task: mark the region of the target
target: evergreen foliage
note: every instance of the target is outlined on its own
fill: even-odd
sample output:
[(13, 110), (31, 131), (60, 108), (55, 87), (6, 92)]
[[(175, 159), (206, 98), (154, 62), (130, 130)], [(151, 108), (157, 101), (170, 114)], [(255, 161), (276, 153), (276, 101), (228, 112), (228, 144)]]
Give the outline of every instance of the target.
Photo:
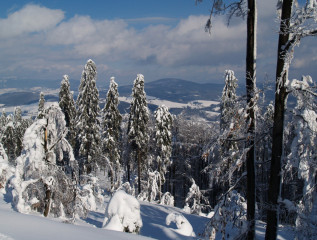
[(99, 92), (96, 85), (96, 79), (97, 75), (96, 66), (94, 62), (90, 59), (86, 64), (83, 71), (79, 88), (79, 94), (76, 103), (77, 107), (76, 128), (78, 130), (77, 135), (77, 142), (78, 146), (76, 154), (80, 158), (81, 172), (85, 171), (88, 175), (92, 170), (93, 165), (96, 164), (100, 157), (101, 150), (100, 143), (101, 145), (100, 132), (100, 124), (98, 118), (98, 114), (100, 110), (99, 103)]
[[(110, 163), (111, 186), (112, 188), (114, 187), (118, 188), (121, 181), (120, 176), (121, 172), (120, 155), (120, 145), (121, 125), (122, 117), (118, 109), (119, 101), (118, 85), (116, 84), (114, 76), (110, 80), (110, 85), (107, 94), (105, 106), (102, 110), (102, 142), (103, 148), (102, 150), (105, 156), (109, 159)], [(106, 163), (103, 163), (104, 167), (106, 167)]]
[(45, 102), (44, 94), (42, 91), (40, 94), (40, 97), (38, 105), (38, 117), (36, 118), (40, 119), (44, 118), (44, 110), (45, 110), (44, 106)]
[(149, 139), (148, 131), (149, 113), (146, 100), (146, 94), (144, 90), (144, 77), (142, 74), (138, 74), (136, 79), (134, 81), (134, 85), (132, 91), (132, 99), (130, 107), (130, 111), (128, 125), (128, 139), (136, 161), (137, 166), (138, 178), (138, 193), (141, 193), (141, 183), (142, 173), (146, 165), (145, 160), (146, 160), (147, 146)]
[(61, 109), (65, 116), (66, 126), (68, 129), (68, 133), (66, 137), (66, 138), (73, 148), (75, 148), (76, 140), (75, 124), (76, 114), (76, 110), (72, 92), (70, 90), (70, 86), (69, 79), (68, 75), (64, 75), (62, 80), (61, 83), (59, 95), (59, 105)]
[(167, 168), (170, 164), (170, 159), (172, 152), (172, 132), (171, 134), (173, 118), (168, 109), (165, 105), (161, 105), (154, 113), (156, 122), (155, 129), (156, 129), (155, 134), (156, 143), (157, 151), (157, 155), (156, 159), (157, 169), (160, 175), (160, 181), (158, 182), (159, 196), (159, 200), (161, 200), (162, 185), (164, 184), (165, 180), (165, 175), (167, 171)]

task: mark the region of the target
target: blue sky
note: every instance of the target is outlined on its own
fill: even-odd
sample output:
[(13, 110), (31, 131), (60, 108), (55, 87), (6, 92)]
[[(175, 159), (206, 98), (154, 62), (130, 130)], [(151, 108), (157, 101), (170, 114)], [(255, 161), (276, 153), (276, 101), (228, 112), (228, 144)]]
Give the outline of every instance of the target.
[[(199, 82), (207, 82), (222, 83), (224, 70), (233, 69), (242, 85), (244, 83), (246, 23), (240, 19), (233, 19), (227, 28), (225, 16), (219, 16), (214, 19), (214, 27), (211, 35), (204, 32), (204, 25), (208, 17), (210, 6), (210, 1), (206, 0), (196, 6), (194, 0), (126, 0), (110, 1), (106, 0), (74, 1), (59, 0), (25, 1), (0, 1), (0, 80), (13, 81), (26, 81), (30, 79), (39, 79), (44, 81), (61, 80), (64, 74), (68, 74), (71, 79), (80, 79), (82, 69), (86, 61), (91, 58), (96, 62), (98, 73), (98, 79), (99, 85), (107, 85), (111, 76), (115, 76), (119, 84), (131, 84), (137, 73), (145, 74), (145, 81), (151, 81), (168, 77), (174, 77)], [(259, 6), (257, 75), (260, 82), (266, 79), (273, 80), (275, 72), (278, 24), (276, 22), (276, 0), (257, 1)], [(295, 50), (295, 56), (291, 69), (290, 78), (299, 78), (303, 75), (311, 74), (313, 79), (317, 79), (317, 72), (316, 68), (317, 56), (316, 39), (308, 39), (303, 41), (300, 47)]]

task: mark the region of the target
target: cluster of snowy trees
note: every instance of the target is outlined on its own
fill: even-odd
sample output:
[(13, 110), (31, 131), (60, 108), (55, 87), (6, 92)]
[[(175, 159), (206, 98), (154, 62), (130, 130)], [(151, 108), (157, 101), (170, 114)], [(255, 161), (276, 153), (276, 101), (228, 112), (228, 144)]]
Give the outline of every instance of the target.
[[(7, 189), (12, 195), (13, 205), (19, 212), (39, 211), (45, 216), (60, 217), (72, 221), (77, 217), (84, 217), (90, 211), (96, 209), (98, 202), (102, 203), (102, 196), (97, 173), (104, 172), (104, 177), (107, 182), (105, 190), (112, 192), (123, 190), (143, 200), (154, 201), (164, 204), (174, 205), (174, 196), (168, 192), (166, 181), (168, 170), (171, 166), (172, 146), (172, 131), (173, 117), (166, 106), (160, 106), (152, 115), (147, 106), (146, 95), (144, 89), (144, 76), (139, 74), (135, 80), (132, 92), (132, 98), (129, 115), (122, 116), (118, 110), (119, 100), (118, 86), (113, 76), (110, 80), (110, 84), (105, 103), (101, 110), (99, 99), (99, 92), (96, 85), (97, 70), (95, 64), (92, 60), (88, 60), (83, 70), (76, 102), (70, 89), (69, 77), (65, 75), (62, 80), (59, 95), (59, 102), (51, 105), (45, 104), (45, 94), (40, 93), (37, 118), (33, 119), (22, 119), (21, 110), (18, 106), (14, 114), (7, 116), (4, 109), (1, 118), (1, 171), (1, 190)], [(169, 184), (173, 182), (170, 175)]]
[[(102, 202), (102, 191), (98, 171), (104, 172), (108, 192), (116, 192), (125, 199), (130, 199), (124, 192), (146, 201), (183, 207), (186, 212), (196, 214), (208, 213), (214, 208), (214, 214), (206, 229), (206, 235), (212, 238), (219, 234), (224, 238), (254, 239), (256, 220), (267, 221), (266, 239), (275, 239), (279, 222), (295, 226), (300, 239), (309, 239), (316, 235), (317, 192), (316, 185), (317, 162), (316, 158), (317, 130), (316, 86), (310, 76), (305, 76), (300, 80), (289, 80), (288, 75), (295, 48), (303, 37), (317, 35), (317, 0), (310, 0), (302, 7), (292, 0), (279, 1), (280, 23), (276, 81), (275, 104), (263, 101), (265, 92), (256, 88), (256, 1), (224, 1), (214, 0), (211, 14), (228, 12), (230, 17), (234, 14), (247, 17), (246, 96), (237, 96), (237, 79), (232, 70), (226, 70), (224, 76), (225, 84), (220, 101), (220, 120), (209, 124), (186, 119), (183, 114), (173, 117), (166, 106), (161, 106), (152, 114), (148, 109), (144, 84), (144, 76), (139, 73), (134, 81), (131, 97), (130, 112), (122, 116), (118, 110), (119, 100), (118, 86), (114, 78), (110, 78), (110, 84), (103, 109), (100, 105), (99, 92), (96, 85), (97, 73), (96, 64), (89, 59), (83, 70), (76, 102), (70, 89), (68, 76), (64, 76), (61, 84), (59, 103), (45, 107), (45, 95), (40, 95), (38, 115), (34, 121), (23, 119), (20, 108), (16, 108), (14, 115), (7, 116), (4, 110), (0, 118), (0, 188), (10, 190), (15, 208), (22, 212), (35, 211), (69, 220), (85, 216), (87, 212), (96, 209), (98, 203)], [(109, 218), (105, 223), (110, 228), (115, 221), (124, 217), (112, 212), (114, 205), (107, 213)], [(290, 111), (286, 112), (288, 94), (293, 96), (297, 105)], [(137, 217), (131, 231), (138, 232), (142, 224)], [(122, 219), (120, 230), (131, 229)], [(169, 221), (181, 221), (179, 217), (171, 216)], [(211, 18), (205, 27), (211, 29)], [(140, 206), (134, 202), (134, 209)]]

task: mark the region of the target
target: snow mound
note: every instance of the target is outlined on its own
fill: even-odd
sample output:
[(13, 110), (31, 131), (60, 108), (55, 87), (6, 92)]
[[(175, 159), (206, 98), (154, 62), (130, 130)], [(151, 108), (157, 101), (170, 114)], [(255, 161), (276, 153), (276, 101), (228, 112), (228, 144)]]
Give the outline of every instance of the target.
[(103, 225), (105, 229), (111, 230), (128, 232), (133, 233), (139, 233), (142, 226), (143, 225), (140, 213), (140, 205), (136, 198), (128, 194), (121, 189), (114, 194), (109, 203), (106, 212), (106, 216)]
[(178, 229), (171, 229), (178, 233), (182, 235), (187, 236), (195, 237), (196, 235), (193, 230), (193, 228), (191, 224), (189, 222), (182, 214), (178, 213), (170, 213), (166, 218), (166, 225), (170, 225), (172, 221), (173, 222), (175, 223)]

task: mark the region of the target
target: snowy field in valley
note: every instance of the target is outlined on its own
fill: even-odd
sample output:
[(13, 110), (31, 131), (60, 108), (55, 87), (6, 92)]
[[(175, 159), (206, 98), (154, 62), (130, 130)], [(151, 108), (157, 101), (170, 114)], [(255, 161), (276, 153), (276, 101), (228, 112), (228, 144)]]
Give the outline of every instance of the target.
[[(209, 107), (213, 105), (217, 105), (220, 103), (216, 101), (199, 100), (191, 101), (187, 103), (182, 103), (174, 102), (166, 100), (158, 99), (154, 97), (148, 96), (147, 97), (147, 102), (148, 104), (159, 105), (164, 105), (168, 107), (169, 108), (184, 108), (189, 107), (194, 109), (198, 109), (205, 108)], [(131, 97), (119, 97), (119, 99), (121, 102), (125, 102), (130, 103), (131, 101)]]

